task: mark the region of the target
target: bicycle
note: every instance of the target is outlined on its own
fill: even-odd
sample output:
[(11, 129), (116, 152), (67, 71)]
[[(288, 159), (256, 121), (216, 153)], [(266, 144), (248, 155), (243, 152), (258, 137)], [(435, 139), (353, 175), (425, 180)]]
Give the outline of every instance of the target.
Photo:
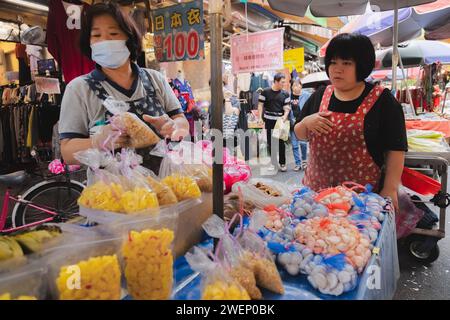
[[(49, 174), (45, 174), (38, 156), (36, 150), (32, 150), (31, 155), (36, 161), (39, 173), (37, 173), (33, 170), (30, 172), (23, 170), (4, 175), (0, 175), (0, 185), (6, 186), (6, 192), (4, 196), (2, 210), (0, 216), (0, 234), (8, 233), (39, 225), (48, 222), (63, 222), (77, 216), (79, 210), (77, 201), (85, 186), (83, 183), (71, 179), (71, 175), (75, 172), (69, 172), (68, 166), (65, 166), (65, 172), (57, 175)], [(45, 179), (28, 189), (20, 195), (16, 196), (11, 195), (13, 187), (24, 185), (25, 182), (30, 181), (32, 176), (37, 176)], [(8, 216), (10, 200), (15, 203), (11, 216), (12, 228), (5, 228)], [(76, 172), (82, 172), (86, 170), (79, 170)]]

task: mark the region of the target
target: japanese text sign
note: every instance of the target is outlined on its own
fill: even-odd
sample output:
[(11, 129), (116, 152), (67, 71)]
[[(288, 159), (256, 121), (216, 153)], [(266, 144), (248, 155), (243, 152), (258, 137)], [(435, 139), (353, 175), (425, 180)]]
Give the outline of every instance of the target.
[(153, 22), (155, 53), (156, 57), (159, 62), (164, 62), (190, 60), (196, 60), (203, 59), (205, 55), (204, 50), (203, 13), (203, 5), (202, 1), (196, 0), (195, 1), (184, 3), (155, 10), (153, 14)]
[(289, 68), (289, 71), (292, 72), (294, 68), (297, 72), (302, 72), (304, 68), (304, 48), (295, 48), (297, 49), (293, 49), (284, 51), (284, 66), (285, 68)]
[(234, 74), (248, 72), (278, 70), (283, 68), (283, 44), (284, 28), (280, 28), (273, 30), (265, 31), (236, 36), (232, 36), (231, 41), (231, 55), (232, 69)]

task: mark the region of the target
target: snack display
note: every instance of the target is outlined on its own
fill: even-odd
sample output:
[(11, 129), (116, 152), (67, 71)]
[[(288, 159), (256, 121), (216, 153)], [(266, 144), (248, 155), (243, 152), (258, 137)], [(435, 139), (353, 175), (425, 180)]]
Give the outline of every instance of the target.
[(167, 229), (153, 230), (148, 229), (141, 232), (131, 231), (127, 241), (123, 244), (122, 251), (125, 262), (125, 274), (127, 282), (128, 290), (133, 298), (139, 300), (164, 300), (170, 297), (173, 279), (173, 257), (170, 247), (174, 237), (173, 231)]
[(138, 213), (147, 209), (156, 208), (159, 206), (157, 195), (149, 189), (137, 187), (131, 190), (125, 190), (123, 186), (115, 183), (107, 184), (102, 181), (98, 182), (85, 188), (82, 193), (78, 201), (79, 204), (88, 208), (119, 213)]
[(190, 199), (195, 199), (201, 197), (201, 192), (197, 184), (194, 179), (188, 176), (183, 176), (179, 174), (174, 174), (163, 178), (162, 183), (168, 186), (172, 189), (176, 196), (179, 201)]
[(193, 178), (202, 192), (212, 192), (213, 185), (212, 182), (212, 169), (209, 167), (203, 164), (198, 164), (200, 165), (185, 165), (185, 174)]
[(291, 202), (292, 196), (290, 191), (291, 187), (286, 184), (262, 178), (253, 178), (246, 182), (236, 182), (232, 187), (232, 192), (237, 193), (241, 192), (243, 199), (252, 203), (257, 207), (261, 209), (269, 205), (281, 206), (282, 205)]
[(277, 190), (261, 182), (257, 182), (253, 185), (265, 194), (272, 197), (280, 197), (281, 195), (281, 193)]
[(300, 190), (294, 194), (293, 200), (290, 206), (290, 210), (296, 217), (309, 219), (315, 217), (321, 217), (328, 216), (328, 208), (324, 204), (316, 202), (314, 198), (317, 194), (308, 188), (305, 187)]
[(60, 228), (56, 226), (40, 226), (34, 230), (30, 231), (23, 232), (13, 236), (13, 239), (15, 239), (25, 251), (31, 253), (35, 253), (41, 251), (44, 244), (53, 239), (61, 235), (62, 232)]
[(133, 113), (126, 112), (116, 115), (112, 118), (112, 123), (120, 128), (125, 131), (131, 140), (131, 146), (138, 149), (146, 147), (157, 144), (161, 139), (146, 123), (141, 120)]
[[(116, 300), (120, 299), (121, 285), (121, 273), (119, 263), (116, 255), (111, 256), (102, 256), (90, 258), (89, 260), (81, 261), (74, 265), (68, 266), (63, 266), (60, 270), (56, 283), (59, 294), (59, 299), (64, 300), (82, 300), (86, 299), (93, 300)], [(80, 277), (78, 282), (73, 279), (74, 272), (79, 272)]]
[(330, 214), (336, 216), (346, 216), (351, 208), (353, 204), (353, 198), (354, 192), (347, 188), (342, 186), (337, 186), (339, 187), (329, 188), (322, 191), (319, 194), (315, 196), (314, 200), (324, 205), (328, 208)]

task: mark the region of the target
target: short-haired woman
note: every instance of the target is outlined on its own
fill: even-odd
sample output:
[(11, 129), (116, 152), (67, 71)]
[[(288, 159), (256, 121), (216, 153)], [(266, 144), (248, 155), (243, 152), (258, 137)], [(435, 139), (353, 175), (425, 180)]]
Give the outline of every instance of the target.
[(326, 52), (325, 62), (327, 74), (332, 84), (315, 92), (305, 104), (294, 130), (298, 139), (309, 140), (310, 153), (303, 183), (315, 190), (338, 185), (346, 181), (353, 181), (363, 185), (370, 184), (383, 196), (392, 198), (394, 205), (398, 210), (397, 192), (403, 168), (405, 151), (408, 151), (404, 116), (402, 108), (388, 90), (378, 86), (374, 86), (364, 81), (372, 71), (375, 63), (375, 54), (373, 46), (368, 37), (356, 34), (340, 34), (331, 40)]
[[(96, 69), (90, 73), (72, 80), (67, 86), (63, 98), (59, 126), (62, 155), (67, 163), (76, 163), (74, 156), (76, 152), (91, 148), (98, 148), (114, 129), (108, 122), (109, 118), (118, 110), (131, 112), (147, 122), (163, 137), (179, 139), (188, 134), (189, 128), (178, 100), (163, 75), (154, 70), (140, 68), (135, 62), (141, 51), (141, 35), (126, 13), (122, 11), (118, 5), (113, 3), (99, 3), (90, 7), (82, 18), (82, 27), (80, 37), (80, 48), (82, 53), (96, 62)], [(116, 142), (116, 148), (127, 146), (129, 137), (123, 133)], [(149, 166), (154, 162), (149, 159), (148, 150), (142, 153)], [(158, 172), (160, 168), (151, 168)]]

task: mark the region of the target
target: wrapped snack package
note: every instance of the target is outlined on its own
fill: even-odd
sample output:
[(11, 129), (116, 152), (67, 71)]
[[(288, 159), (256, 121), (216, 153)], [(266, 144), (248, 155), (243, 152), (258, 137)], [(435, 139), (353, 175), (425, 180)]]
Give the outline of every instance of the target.
[(257, 208), (263, 209), (265, 206), (272, 205), (280, 206), (286, 203), (290, 203), (292, 198), (289, 186), (283, 183), (277, 182), (272, 180), (260, 178), (252, 178), (246, 183), (242, 182), (238, 182), (234, 184), (232, 188), (232, 192), (237, 193), (241, 189), (244, 200), (252, 202)]
[(178, 201), (182, 201), (188, 199), (196, 199), (201, 197), (201, 192), (197, 184), (194, 179), (188, 176), (184, 176), (179, 174), (174, 174), (165, 177), (161, 182), (171, 188), (177, 197)]
[(284, 294), (284, 287), (280, 275), (267, 247), (265, 242), (258, 236), (257, 231), (261, 229), (266, 222), (267, 217), (263, 213), (257, 212), (251, 218), (248, 228), (244, 229), (241, 223), (241, 231), (237, 238), (239, 242), (244, 250), (243, 263), (254, 272), (257, 284), (259, 286), (278, 294)]
[(128, 291), (133, 298), (139, 300), (164, 300), (169, 298), (171, 293), (173, 278), (173, 257), (171, 247), (174, 237), (173, 231), (165, 228), (157, 230), (147, 229), (140, 232), (134, 231), (130, 231), (127, 241), (123, 244), (122, 251), (125, 262), (125, 274), (127, 281)]
[(118, 255), (120, 243), (120, 239), (104, 239), (62, 246), (55, 249), (46, 257), (49, 268), (49, 282), (52, 293), (52, 297), (61, 300), (119, 300), (121, 297), (121, 272)]
[(193, 252), (188, 252), (185, 256), (188, 263), (193, 270), (202, 274), (202, 300), (250, 300), (250, 297), (246, 290), (233, 278), (219, 262), (210, 260), (206, 254), (202, 250), (197, 247), (194, 247)]
[(349, 259), (352, 265), (361, 273), (371, 256), (370, 243), (369, 239), (359, 232), (358, 228), (345, 218), (339, 217), (317, 217), (303, 221), (296, 226), (295, 233), (297, 241), (305, 245), (316, 254), (333, 255), (344, 253)]
[[(216, 255), (218, 259), (222, 259), (222, 264), (227, 267), (232, 278), (236, 280), (247, 292), (251, 299), (257, 300), (262, 299), (262, 292), (257, 288), (253, 265), (249, 266), (245, 261), (247, 254), (241, 247), (234, 237), (228, 232), (229, 224), (226, 223), (221, 219), (215, 215), (213, 215), (204, 223), (203, 227), (207, 234), (213, 237), (216, 237), (220, 239), (217, 249)], [(234, 219), (236, 219), (237, 215), (235, 215), (230, 223), (231, 225)]]
[(112, 119), (111, 122), (116, 126), (125, 132), (130, 137), (131, 141), (131, 147), (139, 149), (142, 148), (157, 144), (161, 139), (147, 124), (138, 118), (135, 114), (129, 112), (126, 112), (115, 115)]
[(309, 263), (309, 265), (311, 272), (307, 278), (311, 285), (322, 293), (337, 296), (354, 289), (357, 285), (358, 276), (356, 271), (352, 265), (348, 263), (344, 254), (340, 254), (332, 256), (326, 257), (317, 254)]
[[(210, 156), (203, 152), (203, 149), (197, 145), (187, 141), (183, 141), (170, 150), (166, 149), (160, 168), (159, 174), (160, 178), (164, 178), (168, 176), (178, 175), (191, 177), (195, 181), (202, 192), (212, 192), (212, 172), (211, 165), (208, 165), (212, 160)], [(161, 141), (159, 148), (160, 149), (164, 148)]]
[[(78, 153), (75, 156), (80, 162), (88, 166), (93, 171), (93, 178), (90, 185), (84, 189), (78, 201), (81, 206), (92, 209), (110, 212), (121, 213), (139, 213), (146, 212), (150, 209), (154, 209), (159, 207), (157, 195), (153, 191), (144, 178), (135, 174), (135, 170), (129, 168), (126, 156), (130, 154), (128, 151), (123, 151), (120, 161), (107, 152), (103, 152), (93, 149), (89, 149)], [(106, 169), (99, 169), (104, 166)]]
[(242, 215), (246, 215), (247, 216), (251, 215), (255, 208), (254, 204), (249, 201), (245, 201), (242, 196), (239, 195), (239, 193), (230, 193), (224, 197), (224, 218), (226, 222), (231, 221), (235, 214), (238, 212)]

